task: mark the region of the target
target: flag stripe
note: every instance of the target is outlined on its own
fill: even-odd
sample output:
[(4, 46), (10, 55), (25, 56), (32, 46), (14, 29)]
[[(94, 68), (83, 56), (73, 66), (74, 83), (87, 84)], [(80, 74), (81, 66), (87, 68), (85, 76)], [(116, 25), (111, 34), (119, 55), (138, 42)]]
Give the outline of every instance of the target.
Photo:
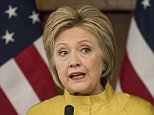
[(9, 101), (4, 93), (0, 87), (0, 104), (1, 102), (0, 106), (1, 110), (0, 111), (0, 115), (17, 115), (17, 114), (15, 110)]
[[(3, 65), (0, 70), (0, 81), (1, 87), (4, 92), (11, 103), (15, 109), (18, 114), (21, 115), (25, 115), (26, 111), (33, 105), (39, 102), (40, 102), (36, 94), (27, 80), (24, 76), (20, 69), (14, 60), (15, 59), (11, 59), (4, 64)], [(13, 68), (13, 71), (8, 71), (7, 67), (8, 68)]]
[[(153, 80), (151, 80), (154, 76), (153, 77), (154, 73), (154, 70), (153, 72), (154, 66), (154, 55), (151, 49), (143, 38), (136, 24), (136, 22), (133, 17), (131, 23), (130, 32), (128, 37), (127, 46), (127, 50), (128, 56), (133, 67), (136, 72), (140, 78), (145, 84), (148, 89), (153, 96), (154, 94), (154, 89), (153, 91), (154, 85)], [(143, 54), (144, 52), (144, 56)]]
[[(29, 47), (25, 49), (25, 50), (15, 57), (15, 59), (17, 63), (28, 80), (34, 89), (41, 100), (44, 100), (53, 96), (55, 96), (56, 93), (55, 88), (53, 81), (51, 77), (51, 75), (46, 65), (39, 54), (34, 46), (35, 45), (30, 45)], [(35, 69), (35, 70), (33, 69), (34, 67)]]
[(154, 28), (153, 23), (154, 25), (154, 20), (153, 22), (154, 17), (153, 13), (154, 9), (154, 1), (150, 0), (137, 0), (136, 8), (135, 11), (135, 15), (132, 17), (129, 30), (127, 43), (126, 48), (126, 54), (125, 56), (120, 78), (121, 87), (123, 91), (143, 98), (149, 101), (153, 104), (154, 104), (154, 77), (154, 55), (153, 51), (154, 45), (154, 35), (153, 37)]
[(126, 53), (124, 60), (125, 60), (123, 64), (122, 70), (121, 77), (120, 81), (122, 90), (125, 92), (135, 95), (139, 96), (149, 101), (154, 104), (154, 100), (152, 96), (148, 90), (147, 89), (143, 82), (141, 81), (137, 74), (134, 70), (134, 69), (131, 64), (128, 58), (127, 54)]
[(120, 79), (118, 77), (115, 88), (116, 90), (117, 91), (122, 92), (121, 84), (120, 83)]
[(43, 37), (41, 35), (40, 38), (35, 41), (34, 44), (34, 45), (42, 58), (48, 67), (49, 69), (49, 65), (45, 52), (43, 45), (43, 40), (42, 42)]

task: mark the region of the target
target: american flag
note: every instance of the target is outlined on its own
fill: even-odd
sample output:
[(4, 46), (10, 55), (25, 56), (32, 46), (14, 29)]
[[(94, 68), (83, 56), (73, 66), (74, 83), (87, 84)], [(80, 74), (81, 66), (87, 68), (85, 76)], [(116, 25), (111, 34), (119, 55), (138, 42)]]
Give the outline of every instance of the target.
[(129, 32), (128, 37), (126, 49), (126, 54), (124, 58), (124, 62), (122, 68), (120, 79), (120, 86), (119, 86), (122, 90), (123, 91), (143, 98), (149, 101), (153, 104), (154, 104), (154, 0), (137, 0), (135, 14), (132, 18)]
[(39, 14), (35, 7), (35, 2), (31, 0), (0, 0), (0, 115), (25, 115), (26, 111), (33, 105), (41, 101), (49, 98), (55, 95), (56, 91), (54, 85), (51, 75), (49, 71), (47, 61), (43, 47), (42, 40), (42, 31), (40, 23)]

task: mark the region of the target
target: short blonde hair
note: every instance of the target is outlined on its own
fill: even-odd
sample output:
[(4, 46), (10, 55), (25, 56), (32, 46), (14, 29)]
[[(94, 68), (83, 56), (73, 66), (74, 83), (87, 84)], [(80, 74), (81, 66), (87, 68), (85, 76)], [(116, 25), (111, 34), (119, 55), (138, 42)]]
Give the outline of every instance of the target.
[(54, 50), (54, 44), (56, 39), (58, 35), (67, 29), (77, 26), (80, 26), (86, 29), (96, 37), (97, 39), (103, 55), (102, 56), (103, 59), (105, 63), (106, 67), (105, 72), (103, 69), (102, 72), (102, 77), (110, 77), (111, 74), (115, 65), (116, 59), (116, 48), (114, 36), (111, 23), (110, 22), (108, 18), (100, 11), (98, 9), (88, 5), (84, 5), (80, 6), (74, 7), (65, 6), (58, 9), (50, 15), (47, 21), (44, 31), (43, 36), (43, 40), (44, 46), (49, 63), (52, 75), (53, 75), (53, 79), (57, 85), (61, 88), (65, 88), (64, 87), (60, 81), (58, 76), (56, 68), (54, 62), (53, 58)]

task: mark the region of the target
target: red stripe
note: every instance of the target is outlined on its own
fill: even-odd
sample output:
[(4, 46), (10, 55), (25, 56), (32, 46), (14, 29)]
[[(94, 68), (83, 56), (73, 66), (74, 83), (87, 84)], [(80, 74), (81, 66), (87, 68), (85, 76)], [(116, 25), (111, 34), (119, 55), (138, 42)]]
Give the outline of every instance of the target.
[(22, 71), (30, 83), (40, 99), (40, 100), (44, 100), (52, 97), (56, 95), (56, 93), (55, 86), (50, 73), (46, 65), (36, 49), (33, 45), (31, 45), (23, 51), (18, 55), (15, 58), (16, 61)]
[(121, 87), (123, 91), (128, 93), (131, 94), (141, 97), (149, 101), (154, 104), (154, 99), (144, 84), (140, 79), (137, 74), (134, 70), (128, 58), (127, 54), (126, 53), (123, 65), (120, 79)]
[(14, 108), (13, 107), (4, 93), (0, 87), (0, 115), (17, 115), (17, 114)]

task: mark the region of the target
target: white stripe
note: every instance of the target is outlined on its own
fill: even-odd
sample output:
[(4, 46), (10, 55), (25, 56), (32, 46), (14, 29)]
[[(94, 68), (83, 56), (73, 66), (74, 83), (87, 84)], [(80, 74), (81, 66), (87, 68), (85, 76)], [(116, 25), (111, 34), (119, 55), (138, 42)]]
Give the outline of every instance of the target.
[(27, 110), (33, 105), (39, 102), (41, 102), (40, 101), (36, 94), (29, 83), (28, 82), (14, 60), (15, 59), (11, 59), (0, 68), (0, 86), (13, 106), (18, 114), (21, 115), (25, 115)]
[(115, 88), (117, 91), (122, 92), (122, 90), (120, 84), (120, 79), (118, 78)]
[(48, 61), (46, 56), (45, 51), (43, 45), (43, 40), (42, 42), (43, 37), (41, 35), (40, 38), (37, 39), (34, 43), (35, 46), (40, 55), (45, 62), (48, 67), (49, 67)]
[(152, 51), (149, 47), (147, 43), (145, 41), (138, 28), (134, 19), (134, 17), (131, 22), (130, 32), (128, 37), (127, 46), (128, 57), (129, 57), (131, 63), (138, 75), (151, 93), (154, 97), (154, 55)]

